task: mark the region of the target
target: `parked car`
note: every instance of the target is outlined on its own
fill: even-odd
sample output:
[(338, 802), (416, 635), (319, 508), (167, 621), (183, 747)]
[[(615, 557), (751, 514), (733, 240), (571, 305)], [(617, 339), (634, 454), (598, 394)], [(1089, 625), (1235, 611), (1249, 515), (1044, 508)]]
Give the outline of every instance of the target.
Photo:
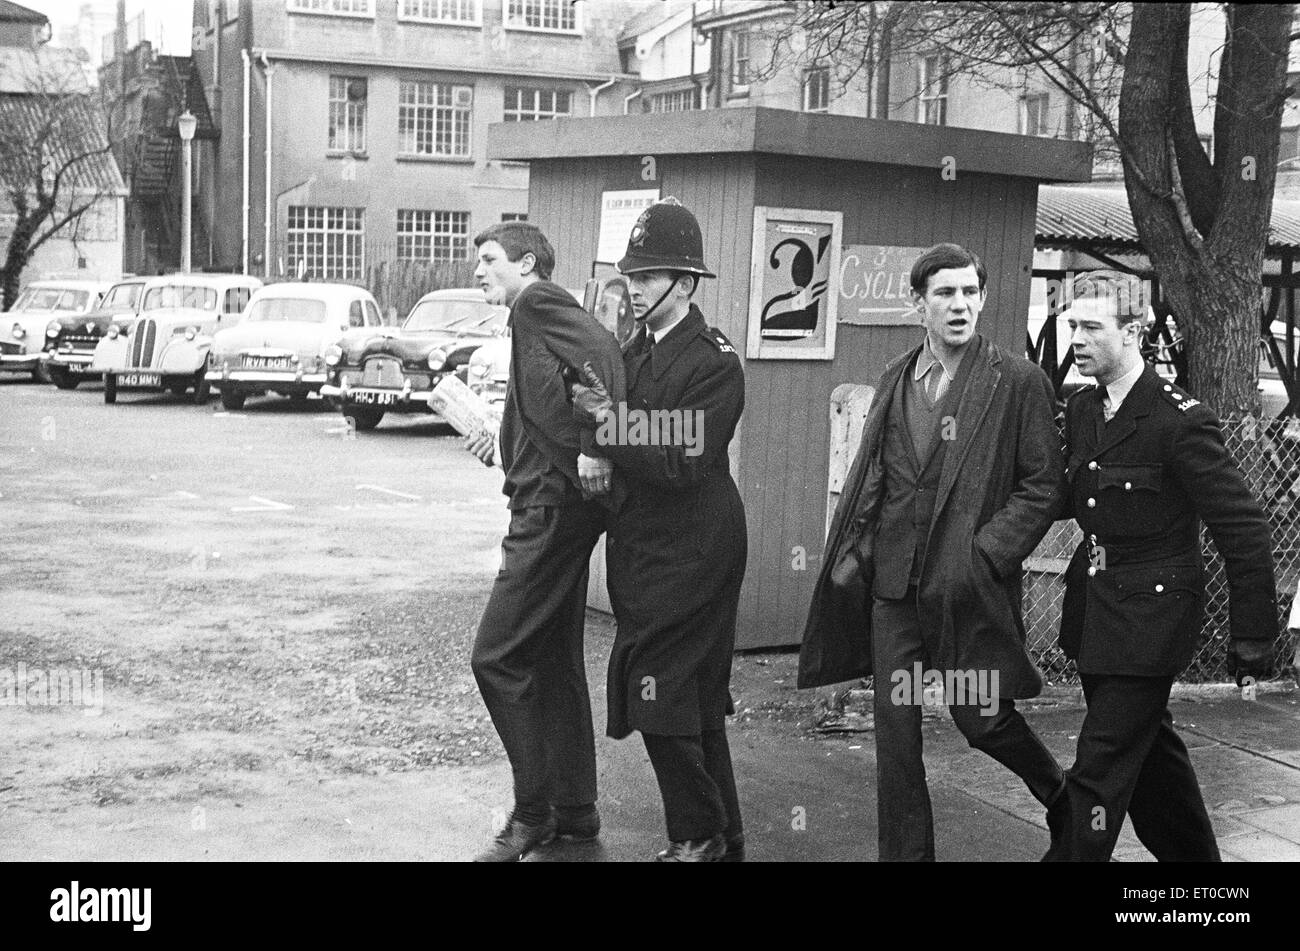
[(402, 327), (348, 331), (326, 354), (330, 380), (321, 389), (321, 395), (339, 400), (343, 415), (352, 419), (356, 430), (374, 429), (386, 413), (437, 414), (428, 401), (441, 376), (461, 370), (480, 346), (505, 332), (508, 308), (488, 303), (480, 289), (444, 289), (425, 294), (412, 309)]
[(507, 334), (496, 339), (488, 341), (476, 350), (467, 364), (465, 381), (471, 390), (483, 398), (490, 405), (498, 407), (504, 404), (510, 371), (511, 337)]
[(29, 373), (37, 380), (48, 382), (43, 361), (47, 328), (52, 319), (65, 316), (82, 317), (94, 309), (109, 286), (109, 282), (85, 280), (38, 280), (30, 283), (20, 294), (9, 311), (0, 315), (0, 370)]
[(211, 391), (206, 377), (208, 352), (214, 332), (239, 322), (253, 292), (263, 284), (258, 278), (236, 274), (186, 274), (148, 285), (144, 290), (139, 318), (111, 322), (95, 350), (91, 370), (104, 373), (104, 402), (115, 404), (119, 389), (136, 389), (157, 392), (168, 390), (179, 396), (192, 389), (194, 402), (205, 403)]
[(350, 329), (379, 330), (383, 321), (376, 301), (367, 289), (349, 284), (326, 283), (280, 283), (263, 287), (254, 293), (240, 325), (221, 330), (213, 337), (206, 380), (219, 388), (222, 405), (229, 410), (241, 409), (247, 398), (271, 391), (298, 401), (321, 389), (326, 380), (325, 352)]
[(84, 314), (64, 316), (50, 320), (45, 330), (45, 347), (43, 358), (48, 376), (59, 389), (74, 389), (84, 379), (102, 376), (99, 372), (90, 370), (95, 348), (112, 321), (132, 318), (138, 315), (145, 287), (151, 279), (146, 277), (132, 277), (112, 285), (94, 309)]

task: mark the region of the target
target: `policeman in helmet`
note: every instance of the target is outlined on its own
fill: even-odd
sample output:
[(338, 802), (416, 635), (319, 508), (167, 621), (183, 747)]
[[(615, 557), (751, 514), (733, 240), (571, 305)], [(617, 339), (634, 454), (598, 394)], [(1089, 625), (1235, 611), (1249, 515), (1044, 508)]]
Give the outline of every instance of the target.
[(608, 736), (619, 739), (640, 730), (663, 796), (669, 844), (657, 857), (661, 862), (738, 861), (743, 857), (744, 841), (724, 717), (734, 712), (729, 687), (738, 602), (746, 563), (747, 541), (743, 504), (729, 469), (728, 450), (745, 402), (743, 374), (736, 350), (721, 332), (708, 326), (693, 297), (701, 278), (716, 276), (705, 267), (700, 226), (690, 212), (671, 197), (646, 209), (634, 226), (618, 270), (627, 275), (637, 330), (623, 349), (628, 399), (615, 407), (593, 373), (573, 389), (575, 418), (595, 431), (595, 440), (627, 491), (627, 501), (610, 518), (607, 553), (608, 585), (618, 624), (608, 677)]

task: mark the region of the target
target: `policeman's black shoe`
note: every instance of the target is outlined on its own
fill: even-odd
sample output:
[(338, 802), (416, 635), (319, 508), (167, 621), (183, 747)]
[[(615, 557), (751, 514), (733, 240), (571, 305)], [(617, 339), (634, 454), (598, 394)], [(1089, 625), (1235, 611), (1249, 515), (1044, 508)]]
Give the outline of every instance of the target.
[(726, 837), (726, 849), (723, 857), (720, 861), (727, 862), (741, 862), (745, 861), (745, 841), (743, 833), (738, 833), (734, 835)]
[(595, 839), (600, 832), (600, 818), (596, 805), (593, 803), (580, 806), (554, 806), (557, 825), (557, 836), (581, 840)]
[(540, 824), (531, 824), (518, 819), (512, 814), (506, 825), (493, 841), (492, 845), (475, 857), (473, 862), (514, 862), (520, 860), (531, 851), (556, 839), (557, 821), (553, 810)]
[(668, 849), (658, 853), (655, 862), (723, 862), (727, 851), (727, 841), (724, 835), (720, 833), (710, 838), (677, 842), (670, 842)]

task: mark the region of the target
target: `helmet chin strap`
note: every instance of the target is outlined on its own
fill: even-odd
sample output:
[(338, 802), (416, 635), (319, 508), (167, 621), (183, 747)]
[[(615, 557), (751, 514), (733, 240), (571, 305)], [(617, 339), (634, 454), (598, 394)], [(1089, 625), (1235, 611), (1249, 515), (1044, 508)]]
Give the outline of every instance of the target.
[(664, 293), (651, 307), (647, 309), (644, 316), (638, 319), (638, 322), (646, 325), (648, 331), (648, 319), (667, 298), (672, 292), (675, 287), (677, 282), (675, 277)]

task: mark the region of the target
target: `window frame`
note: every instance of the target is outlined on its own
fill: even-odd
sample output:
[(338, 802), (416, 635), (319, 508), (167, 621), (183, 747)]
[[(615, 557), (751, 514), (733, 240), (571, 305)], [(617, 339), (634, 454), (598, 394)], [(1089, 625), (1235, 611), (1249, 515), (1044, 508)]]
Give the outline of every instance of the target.
[[(651, 93), (647, 98), (647, 105), (651, 114), (662, 114), (689, 111), (700, 111), (700, 90), (695, 85), (685, 88)], [(688, 97), (692, 104), (679, 107), (676, 103), (685, 102)], [(672, 103), (671, 108), (660, 108), (665, 103)]]
[[(397, 208), (395, 233), (396, 237), (395, 260), (419, 263), (432, 263), (466, 261), (470, 260), (470, 214), (469, 210)], [(428, 255), (403, 254), (403, 241), (408, 242), (408, 247), (414, 249), (420, 243), (427, 244)], [(437, 255), (440, 239), (445, 241), (450, 253), (446, 256)], [(446, 227), (439, 229), (439, 215), (447, 216)], [(417, 227), (421, 215), (427, 222), (426, 227)], [(457, 223), (461, 230), (454, 230)]]
[[(401, 79), (399, 83), (398, 110), (398, 157), (412, 157), (424, 159), (473, 160), (473, 121), (475, 88), (473, 84), (417, 79)], [(420, 151), (421, 117), (426, 111), (432, 119), (428, 134), (432, 146), (436, 148), (439, 138), (439, 110), (449, 110), (451, 125), (449, 133), (451, 144), (455, 146), (457, 133), (456, 114), (463, 111), (464, 115), (463, 135), (464, 151)], [(470, 90), (470, 104), (463, 108), (455, 105), (456, 93), (460, 89)], [(451, 105), (438, 105), (439, 90), (445, 87), (449, 91)], [(433, 103), (420, 102), (421, 87), (432, 89)], [(416, 102), (405, 101), (408, 90), (414, 89)], [(410, 127), (404, 127), (409, 121)]]
[[(554, 87), (506, 85), (503, 92), (505, 99), (503, 110), (503, 122), (545, 121), (559, 118), (572, 117), (572, 112), (574, 94), (573, 90)], [(567, 111), (563, 112), (542, 110), (541, 99), (544, 94), (551, 95), (553, 106), (559, 95), (567, 96)], [(530, 109), (512, 109), (509, 100), (511, 93), (532, 93), (534, 106)], [(516, 113), (515, 118), (510, 117), (512, 112)]]
[[(730, 35), (728, 73), (730, 95), (747, 95), (752, 78), (750, 74), (750, 64), (752, 63), (751, 34), (749, 30), (734, 30)], [(737, 62), (743, 62), (745, 66), (745, 74), (743, 82), (738, 79)], [(740, 57), (737, 51), (742, 44), (744, 48), (744, 56)]]
[[(336, 74), (329, 74), (329, 88), (328, 99), (329, 125), (327, 132), (327, 150), (331, 152), (367, 155), (368, 143), (368, 100), (369, 88), (368, 77)], [(360, 135), (361, 145), (351, 144), (351, 125), (349, 118), (354, 109), (354, 104), (348, 97), (348, 83), (361, 82), (365, 90), (365, 95), (360, 104), (361, 124)], [(337, 128), (334, 115), (336, 104), (342, 106), (342, 128), (349, 144), (341, 145), (329, 140), (328, 136)], [(335, 99), (334, 86), (336, 80), (343, 81), (343, 95), (341, 99)]]
[[(945, 55), (939, 52), (922, 55), (918, 61), (918, 104), (917, 121), (922, 124), (942, 126), (948, 126), (949, 89), (947, 59)], [(940, 122), (930, 122), (928, 118), (929, 106), (937, 103), (940, 108)], [(937, 79), (929, 77), (928, 63), (935, 61), (939, 75)], [(932, 93), (927, 91), (938, 82), (939, 91)]]
[[(482, 15), (483, 11), (482, 0), (399, 0), (397, 18), (399, 22), (422, 23), (475, 28), (481, 28), (483, 24)], [(449, 2), (463, 2), (468, 3), (473, 7), (474, 15), (473, 19), (459, 19), (440, 17), (431, 17), (404, 12), (407, 7), (408, 3), (418, 4), (424, 2), (438, 4)]]
[[(285, 0), (287, 13), (314, 16), (326, 16), (343, 17), (357, 19), (375, 19), (375, 0)], [(366, 12), (340, 10), (336, 9), (311, 9), (304, 5), (314, 2), (332, 5), (342, 3), (364, 3), (366, 7)]]
[[(830, 70), (828, 66), (816, 66), (805, 70), (802, 79), (801, 88), (802, 108), (804, 112), (825, 114), (829, 114), (830, 94)], [(814, 87), (815, 80), (822, 89), (822, 102), (820, 106), (815, 108), (810, 105), (810, 94)]]
[[(298, 262), (319, 259), (323, 264), (318, 271), (309, 263), (306, 273), (317, 279), (360, 280), (365, 274), (365, 208), (358, 206), (326, 205), (289, 205), (285, 233), (286, 258), (296, 272)], [(314, 255), (309, 240), (314, 235), (320, 235), (319, 253)], [(331, 238), (341, 238), (341, 251), (335, 254), (331, 246)], [(342, 220), (342, 227), (331, 227), (331, 214), (339, 214)], [(338, 257), (344, 266), (336, 270), (330, 270), (332, 257)], [(313, 225), (310, 217), (318, 212), (322, 221), (319, 226)], [(294, 219), (296, 213), (300, 214), (305, 224), (295, 228)], [(304, 243), (296, 254), (294, 247), (295, 238)], [(351, 259), (355, 259), (355, 269), (349, 269), (347, 265)], [(356, 228), (348, 227), (355, 220)]]
[[(505, 30), (571, 36), (585, 36), (585, 23), (584, 6), (567, 0), (504, 0), (502, 11), (502, 25)], [(574, 24), (573, 28), (537, 26), (529, 26), (516, 20), (514, 14), (520, 6), (526, 11), (529, 4), (553, 5), (558, 11), (571, 10), (574, 16)]]
[[(1052, 137), (1047, 120), (1047, 115), (1050, 104), (1050, 94), (1046, 92), (1034, 92), (1021, 96), (1019, 113), (1020, 117), (1019, 130), (1020, 134), (1037, 137)], [(1043, 131), (1030, 131), (1030, 102), (1038, 104), (1038, 126)]]

